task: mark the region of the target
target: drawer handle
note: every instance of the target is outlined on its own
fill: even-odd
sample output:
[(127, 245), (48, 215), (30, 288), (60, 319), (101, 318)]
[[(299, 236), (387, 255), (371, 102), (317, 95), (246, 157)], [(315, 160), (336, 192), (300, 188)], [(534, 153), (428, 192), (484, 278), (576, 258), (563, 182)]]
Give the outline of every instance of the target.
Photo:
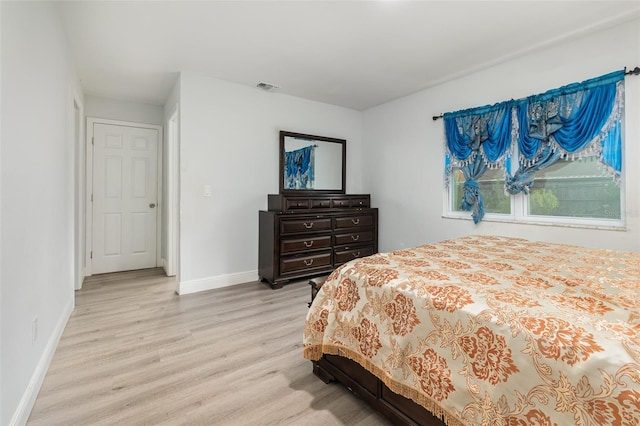
[(354, 258), (358, 258), (360, 255), (360, 251), (353, 253), (352, 254)]
[(309, 223), (305, 222), (303, 224), (306, 229), (310, 229), (312, 228), (314, 223), (312, 222)]
[(314, 241), (313, 240), (309, 242), (305, 241), (304, 242), (305, 247), (309, 248), (313, 246)]
[(306, 266), (311, 266), (313, 263), (314, 259), (306, 259), (305, 258), (304, 263)]
[(351, 235), (351, 239), (354, 241), (358, 241), (360, 236), (359, 234), (355, 235)]
[(357, 219), (351, 219), (351, 220), (354, 225), (358, 225), (360, 222), (360, 218), (355, 218)]

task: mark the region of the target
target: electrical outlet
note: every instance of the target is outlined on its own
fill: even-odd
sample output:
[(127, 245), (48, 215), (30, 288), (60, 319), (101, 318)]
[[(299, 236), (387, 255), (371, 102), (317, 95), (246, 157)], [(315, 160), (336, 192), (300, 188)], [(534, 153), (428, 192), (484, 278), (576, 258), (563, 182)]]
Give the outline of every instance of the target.
[(38, 335), (38, 317), (34, 317), (33, 321), (32, 322), (32, 343), (34, 343), (37, 341)]

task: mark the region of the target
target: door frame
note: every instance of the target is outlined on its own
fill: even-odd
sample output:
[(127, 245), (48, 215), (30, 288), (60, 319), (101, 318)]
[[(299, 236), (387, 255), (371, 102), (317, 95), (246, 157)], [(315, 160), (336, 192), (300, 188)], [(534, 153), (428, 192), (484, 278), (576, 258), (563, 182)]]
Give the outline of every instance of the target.
[(92, 276), (92, 263), (91, 254), (93, 246), (93, 204), (92, 200), (93, 188), (93, 132), (94, 124), (102, 124), (151, 129), (158, 131), (157, 150), (157, 195), (158, 199), (157, 203), (156, 234), (156, 268), (161, 264), (161, 253), (162, 207), (164, 201), (162, 197), (163, 155), (163, 127), (159, 125), (91, 117), (87, 117), (86, 132), (86, 200), (86, 242), (85, 259), (86, 265), (85, 276)]
[(74, 89), (72, 97), (72, 132), (74, 155), (73, 154), (74, 164), (73, 185), (74, 201), (73, 205), (74, 215), (74, 290), (78, 290), (82, 287), (84, 276), (86, 276), (86, 261), (85, 257), (86, 241), (86, 229), (85, 225), (86, 217), (86, 192), (85, 188), (86, 182), (86, 152), (84, 120), (84, 106), (82, 96)]
[(166, 217), (165, 256), (163, 265), (167, 276), (176, 276), (179, 283), (179, 237), (179, 219), (179, 150), (180, 124), (179, 105), (176, 105), (166, 121), (167, 128), (165, 145), (166, 151), (165, 155), (166, 165)]

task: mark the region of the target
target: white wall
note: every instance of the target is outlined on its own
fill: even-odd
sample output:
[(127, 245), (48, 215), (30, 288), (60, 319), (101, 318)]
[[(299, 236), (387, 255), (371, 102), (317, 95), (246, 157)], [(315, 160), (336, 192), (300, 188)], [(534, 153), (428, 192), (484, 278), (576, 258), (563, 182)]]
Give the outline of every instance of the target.
[[(1, 311), (1, 401), (0, 425), (25, 423), (61, 334), (73, 307), (74, 225), (74, 171), (73, 94), (82, 93), (72, 67), (63, 31), (54, 5), (46, 2), (1, 2), (1, 92), (2, 96), (1, 163), (1, 227), (2, 231), (0, 273)], [(37, 337), (32, 341), (33, 320), (38, 319)]]
[(163, 125), (164, 110), (162, 106), (138, 103), (113, 99), (91, 95), (85, 95), (85, 113), (87, 117), (99, 118), (133, 122), (146, 124)]
[[(180, 165), (181, 169), (180, 196), (181, 221), (180, 226), (180, 293), (193, 291), (257, 279), (258, 249), (258, 210), (267, 208), (267, 193), (278, 193), (278, 155), (280, 130), (347, 139), (347, 192), (361, 192), (361, 113), (356, 111), (230, 83), (190, 73), (181, 74), (180, 91)], [(212, 197), (203, 197), (203, 185), (212, 185)]]
[(372, 202), (380, 207), (380, 251), (388, 251), (473, 233), (499, 234), (617, 249), (640, 251), (640, 120), (640, 77), (630, 76), (626, 78), (626, 148), (625, 180), (627, 231), (617, 231), (498, 223), (485, 220), (476, 226), (470, 221), (443, 218), (443, 171), (444, 133), (442, 120), (432, 121), (432, 115), (534, 95), (576, 81), (581, 81), (623, 68), (640, 66), (640, 23), (637, 19), (590, 35), (555, 44), (485, 70), (440, 85), (366, 111), (363, 115), (363, 191), (372, 193)]

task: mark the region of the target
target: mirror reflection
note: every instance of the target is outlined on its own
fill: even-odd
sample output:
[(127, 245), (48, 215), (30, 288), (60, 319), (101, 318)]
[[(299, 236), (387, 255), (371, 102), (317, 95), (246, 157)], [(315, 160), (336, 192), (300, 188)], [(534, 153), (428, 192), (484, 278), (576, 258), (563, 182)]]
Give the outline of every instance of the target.
[(281, 189), (285, 191), (321, 191), (344, 192), (344, 158), (346, 141), (342, 140), (287, 132), (281, 132), (281, 166), (282, 176)]

